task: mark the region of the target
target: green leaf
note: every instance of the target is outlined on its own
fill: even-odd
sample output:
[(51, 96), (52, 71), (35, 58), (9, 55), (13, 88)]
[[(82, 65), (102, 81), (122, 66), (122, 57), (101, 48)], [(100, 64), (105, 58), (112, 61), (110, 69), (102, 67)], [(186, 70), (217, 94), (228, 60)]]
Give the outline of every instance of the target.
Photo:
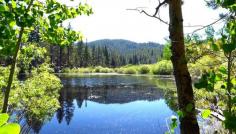
[(225, 53), (229, 53), (236, 49), (236, 44), (223, 44), (222, 48)]
[(8, 119), (9, 119), (9, 115), (5, 113), (1, 114), (0, 115), (0, 126), (5, 125), (3, 124), (7, 123)]
[(179, 118), (183, 118), (184, 117), (184, 113), (182, 111), (178, 110), (177, 113), (179, 117)]
[(208, 74), (203, 74), (200, 80), (198, 80), (200, 81), (194, 84), (195, 88), (199, 89), (203, 88), (207, 88), (208, 84)]
[(16, 8), (16, 2), (13, 0), (11, 1), (12, 7), (12, 8)]
[(223, 74), (227, 74), (227, 69), (225, 67), (221, 66), (219, 69), (219, 71)]
[(236, 85), (236, 78), (233, 78), (231, 81), (232, 84), (235, 85)]
[(208, 109), (207, 109), (201, 112), (201, 114), (202, 118), (205, 119), (209, 117), (211, 113), (212, 112)]
[(0, 128), (0, 134), (19, 134), (20, 132), (20, 125), (15, 123), (10, 123), (1, 127)]
[(236, 96), (231, 100), (232, 102), (232, 103), (236, 105)]
[(12, 21), (9, 23), (10, 27), (14, 27), (16, 24), (16, 22), (14, 21)]
[(213, 42), (211, 46), (214, 51), (219, 51), (219, 47), (214, 43)]
[(1, 12), (5, 11), (5, 7), (2, 5), (0, 5), (0, 12)]

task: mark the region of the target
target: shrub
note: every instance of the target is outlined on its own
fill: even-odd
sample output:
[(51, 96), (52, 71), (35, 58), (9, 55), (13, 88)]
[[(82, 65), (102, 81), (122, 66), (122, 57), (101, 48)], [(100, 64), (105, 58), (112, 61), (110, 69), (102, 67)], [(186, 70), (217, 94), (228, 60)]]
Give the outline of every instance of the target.
[(82, 73), (92, 73), (94, 71), (90, 68), (80, 68), (78, 69), (79, 71), (77, 72)]
[(171, 61), (165, 60), (161, 60), (163, 61), (158, 62), (153, 69), (153, 74), (160, 75), (171, 75), (173, 71), (173, 69)]
[(95, 66), (94, 72), (99, 73), (102, 68), (101, 66), (97, 66), (96, 68)]
[(124, 73), (124, 69), (122, 68), (117, 68), (116, 70), (115, 68), (115, 72), (122, 74)]
[(124, 71), (125, 74), (136, 74), (136, 70), (133, 68), (126, 68)]
[(109, 73), (110, 69), (109, 71), (109, 68), (101, 68), (100, 71), (100, 73)]
[(146, 74), (150, 72), (150, 68), (147, 66), (142, 66), (139, 71), (141, 74)]

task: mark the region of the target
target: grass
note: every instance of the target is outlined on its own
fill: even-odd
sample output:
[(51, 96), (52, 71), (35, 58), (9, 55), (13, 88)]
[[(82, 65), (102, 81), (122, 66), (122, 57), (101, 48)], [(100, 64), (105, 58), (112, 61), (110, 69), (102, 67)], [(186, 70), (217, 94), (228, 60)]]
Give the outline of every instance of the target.
[(61, 71), (64, 73), (111, 73), (128, 74), (143, 74), (160, 75), (171, 75), (173, 70), (171, 62), (166, 60), (164, 60), (155, 64), (151, 64), (133, 65), (128, 65), (116, 68), (111, 68), (99, 66), (95, 67), (81, 68), (71, 68), (73, 69), (66, 68)]

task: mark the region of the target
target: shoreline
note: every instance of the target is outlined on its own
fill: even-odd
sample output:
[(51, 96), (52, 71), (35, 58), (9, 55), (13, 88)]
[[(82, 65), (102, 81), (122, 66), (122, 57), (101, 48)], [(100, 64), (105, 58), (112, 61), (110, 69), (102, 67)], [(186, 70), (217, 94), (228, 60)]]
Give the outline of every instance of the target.
[(145, 74), (129, 74), (113, 73), (53, 73), (60, 76), (62, 75), (66, 75), (79, 76), (77, 75), (84, 76), (94, 76), (98, 75), (105, 76), (141, 76), (150, 77), (148, 76), (152, 77), (156, 77), (166, 79), (173, 79), (174, 81), (174, 75), (161, 75)]

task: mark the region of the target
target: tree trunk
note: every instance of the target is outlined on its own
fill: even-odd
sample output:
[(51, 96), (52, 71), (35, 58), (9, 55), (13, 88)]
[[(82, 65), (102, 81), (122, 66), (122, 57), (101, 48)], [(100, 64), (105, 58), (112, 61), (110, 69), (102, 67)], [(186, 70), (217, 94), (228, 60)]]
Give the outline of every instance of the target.
[(62, 64), (62, 53), (63, 49), (60, 45), (59, 48), (59, 57), (58, 62), (58, 66), (61, 70)]
[(67, 46), (67, 66), (70, 67), (71, 67), (70, 64), (70, 46)]
[(10, 91), (14, 76), (15, 68), (17, 60), (17, 57), (20, 46), (21, 41), (24, 30), (24, 27), (21, 27), (18, 40), (16, 44), (16, 48), (13, 58), (10, 70), (10, 72), (7, 85), (4, 97), (4, 101), (3, 106), (2, 113), (6, 113), (7, 112), (8, 102)]
[[(232, 107), (232, 105), (231, 101), (232, 103), (231, 94), (231, 87), (232, 89), (231, 84), (231, 74), (232, 60), (232, 52), (230, 52), (227, 58), (228, 65), (227, 76), (227, 90), (228, 94), (227, 92), (228, 99), (227, 108), (229, 114), (232, 115), (232, 109), (231, 111)], [(229, 129), (229, 134), (232, 134), (232, 129)]]
[(184, 37), (183, 30), (183, 22), (181, 4), (182, 6), (182, 0), (169, 0), (169, 10), (170, 24), (169, 28), (171, 43), (171, 47), (172, 55), (171, 60), (173, 64), (175, 78), (176, 82), (178, 98), (179, 109), (183, 112), (184, 116), (180, 118), (180, 124), (181, 134), (199, 134), (199, 128), (198, 123), (196, 117), (195, 106), (193, 92), (191, 77), (190, 76), (187, 65), (187, 61), (185, 55)]
[(54, 57), (53, 52), (53, 47), (54, 46), (50, 45), (50, 58), (52, 66), (54, 63), (54, 58), (53, 55)]

